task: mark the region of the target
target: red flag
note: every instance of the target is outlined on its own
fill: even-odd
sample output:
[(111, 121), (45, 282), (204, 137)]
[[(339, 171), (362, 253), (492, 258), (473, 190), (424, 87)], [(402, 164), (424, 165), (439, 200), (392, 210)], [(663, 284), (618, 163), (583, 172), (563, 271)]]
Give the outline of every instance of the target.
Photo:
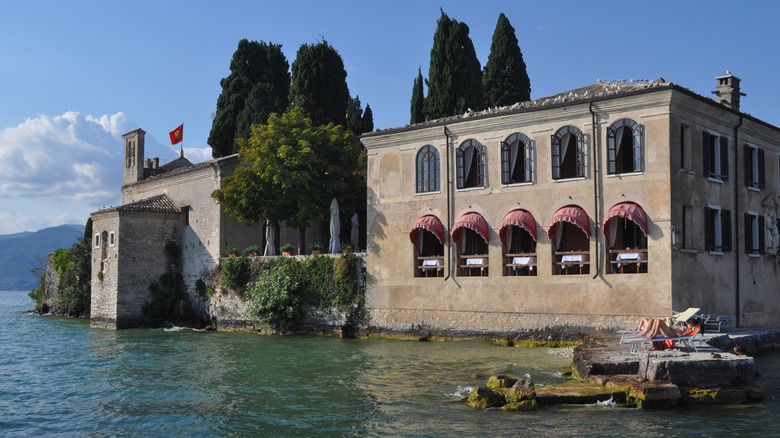
[(178, 127), (172, 131), (170, 131), (169, 135), (172, 146), (173, 145), (180, 143), (183, 139), (183, 124)]

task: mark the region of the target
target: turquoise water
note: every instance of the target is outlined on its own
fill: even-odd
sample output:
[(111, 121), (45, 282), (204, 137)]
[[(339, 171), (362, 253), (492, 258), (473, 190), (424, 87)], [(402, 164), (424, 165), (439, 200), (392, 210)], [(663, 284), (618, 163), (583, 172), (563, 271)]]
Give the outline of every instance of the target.
[(276, 337), (241, 333), (220, 333), (185, 330), (135, 330), (115, 331), (91, 329), (86, 321), (21, 314), (33, 306), (25, 292), (0, 292), (0, 436), (246, 436), (269, 437), (399, 436), (408, 437), (539, 436), (669, 436), (676, 435), (777, 436), (780, 429), (780, 351), (757, 357), (756, 361), (767, 396), (764, 404), (730, 407), (720, 406), (651, 411), (602, 406), (547, 407), (533, 413), (476, 410), (450, 400), (485, 382), (492, 372), (532, 377), (537, 385), (564, 382), (559, 371), (570, 364), (570, 359), (552, 355), (548, 349), (507, 348), (480, 341), (426, 343), (372, 339), (354, 340), (309, 336)]

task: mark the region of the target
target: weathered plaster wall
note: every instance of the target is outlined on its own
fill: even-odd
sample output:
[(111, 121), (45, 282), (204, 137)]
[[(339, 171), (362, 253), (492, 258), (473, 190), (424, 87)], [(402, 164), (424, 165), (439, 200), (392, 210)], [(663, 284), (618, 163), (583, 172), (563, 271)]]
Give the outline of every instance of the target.
[[(541, 327), (617, 326), (639, 315), (665, 315), (671, 304), (671, 242), (669, 234), (670, 207), (668, 107), (671, 91), (603, 101), (593, 105), (597, 120), (595, 147), (597, 170), (593, 170), (594, 137), (588, 103), (446, 125), (451, 143), (449, 163), (451, 181), (455, 184), (455, 148), (468, 139), (475, 139), (487, 147), (487, 187), (452, 191), (451, 216), (447, 219), (447, 152), (444, 130), (441, 126), (362, 139), (368, 147), (369, 208), (368, 217), (368, 283), (367, 304), (374, 327), (401, 327), (417, 323), (440, 329), (482, 332), (534, 331)], [(448, 278), (415, 278), (413, 252), (408, 230), (421, 215), (436, 214), (448, 228), (463, 214), (471, 210), (481, 214), (490, 226), (489, 275), (485, 277), (460, 277), (449, 267), (455, 260), (445, 260)], [(605, 252), (601, 218), (612, 205), (626, 201), (636, 202), (646, 211), (649, 221), (649, 273), (628, 275), (603, 273)], [(589, 214), (591, 225), (591, 275), (553, 275), (553, 253), (550, 239), (546, 236), (548, 222), (558, 208), (575, 203)], [(526, 277), (502, 277), (502, 250), (498, 232), (503, 217), (514, 208), (528, 209), (537, 221), (538, 276)], [(622, 118), (630, 118), (645, 126), (645, 172), (606, 177), (606, 127)], [(586, 135), (586, 178), (552, 181), (550, 158), (550, 136), (563, 126), (574, 125)], [(534, 141), (536, 177), (533, 184), (501, 185), (500, 142), (519, 131)], [(415, 155), (427, 143), (438, 148), (441, 159), (442, 192), (415, 194)], [(594, 202), (594, 174), (599, 194), (598, 210)], [(607, 315), (620, 315), (611, 321)]]

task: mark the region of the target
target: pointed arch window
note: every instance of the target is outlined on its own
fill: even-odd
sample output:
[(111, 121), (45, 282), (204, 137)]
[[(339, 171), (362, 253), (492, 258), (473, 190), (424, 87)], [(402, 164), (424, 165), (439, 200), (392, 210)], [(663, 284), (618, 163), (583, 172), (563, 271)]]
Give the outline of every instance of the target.
[(463, 142), (456, 152), (457, 178), (457, 189), (484, 187), (486, 180), (486, 160), (484, 146), (475, 140), (471, 139)]
[(578, 128), (569, 125), (560, 129), (551, 137), (552, 169), (552, 176), (553, 180), (583, 177), (585, 176), (585, 167), (584, 138), (583, 134)]
[(416, 193), (434, 192), (440, 190), (440, 159), (438, 150), (434, 147), (430, 145), (425, 145), (418, 151), (416, 159)]
[(533, 146), (532, 142), (528, 137), (521, 133), (514, 133), (501, 143), (501, 154), (502, 184), (511, 184), (533, 182)]
[(630, 119), (621, 119), (607, 128), (607, 146), (608, 174), (612, 175), (625, 173), (640, 172), (644, 171), (644, 126)]

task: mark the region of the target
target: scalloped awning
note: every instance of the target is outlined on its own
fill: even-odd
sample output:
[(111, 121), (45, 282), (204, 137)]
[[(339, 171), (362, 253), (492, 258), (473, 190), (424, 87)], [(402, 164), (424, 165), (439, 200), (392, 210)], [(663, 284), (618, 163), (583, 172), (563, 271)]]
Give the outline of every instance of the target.
[(625, 218), (637, 224), (646, 237), (648, 233), (647, 222), (647, 217), (645, 211), (638, 204), (631, 202), (623, 202), (617, 204), (610, 208), (604, 218), (603, 232), (605, 236), (608, 236), (610, 225), (610, 219), (617, 216)]
[(559, 222), (563, 221), (571, 223), (583, 230), (588, 238), (590, 238), (590, 224), (588, 215), (581, 207), (574, 205), (566, 205), (568, 206), (561, 207), (552, 217), (548, 225), (548, 236), (551, 240), (555, 234), (555, 228)]
[(528, 231), (535, 241), (537, 238), (537, 232), (536, 221), (531, 213), (522, 209), (517, 209), (509, 212), (502, 221), (499, 232), (500, 239), (503, 243), (507, 226), (518, 226), (523, 228)]
[(460, 240), (460, 233), (463, 228), (468, 228), (478, 233), (483, 238), (486, 243), (489, 243), (489, 227), (483, 216), (475, 212), (469, 212), (460, 217), (453, 226), (452, 231), (452, 240), (456, 242)]
[(442, 223), (435, 215), (426, 215), (419, 218), (410, 229), (410, 239), (413, 244), (416, 243), (417, 234), (421, 228), (432, 233), (436, 236), (440, 243), (444, 244), (444, 228)]

